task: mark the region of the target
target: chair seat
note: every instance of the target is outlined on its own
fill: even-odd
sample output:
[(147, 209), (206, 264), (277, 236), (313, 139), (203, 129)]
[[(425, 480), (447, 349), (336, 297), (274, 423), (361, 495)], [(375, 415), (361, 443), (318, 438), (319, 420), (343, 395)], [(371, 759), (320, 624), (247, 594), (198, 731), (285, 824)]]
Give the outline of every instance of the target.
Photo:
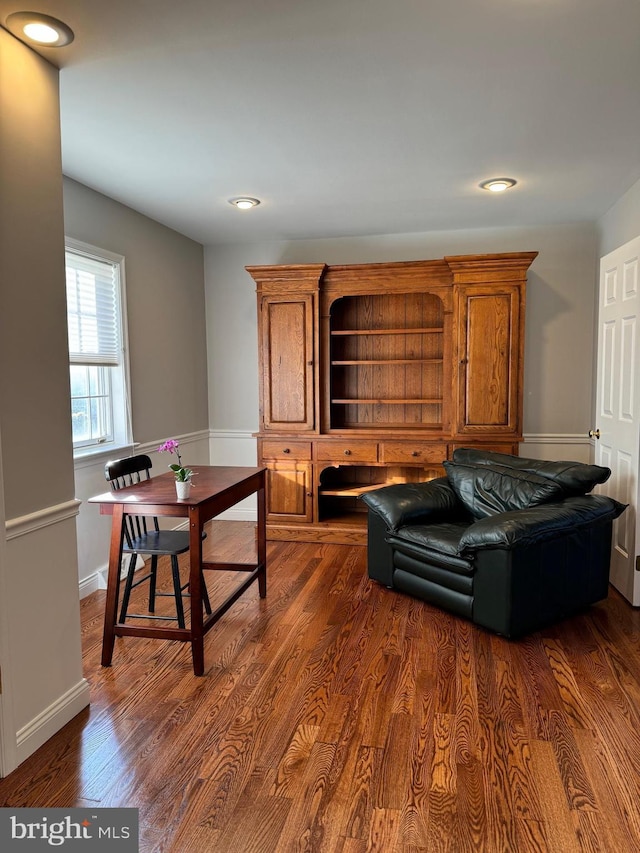
[[(130, 546), (123, 542), (123, 552), (162, 556), (186, 553), (189, 549), (189, 531), (158, 531), (150, 531), (132, 540)], [(203, 540), (207, 534), (203, 534)]]

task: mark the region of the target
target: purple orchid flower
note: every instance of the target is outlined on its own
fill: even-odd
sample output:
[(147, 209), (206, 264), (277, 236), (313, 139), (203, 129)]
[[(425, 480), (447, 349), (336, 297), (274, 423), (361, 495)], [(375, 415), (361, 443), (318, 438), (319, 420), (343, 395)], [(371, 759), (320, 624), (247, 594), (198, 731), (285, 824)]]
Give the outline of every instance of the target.
[(176, 454), (178, 462), (169, 466), (170, 470), (174, 472), (176, 480), (183, 482), (186, 482), (190, 480), (194, 472), (190, 468), (182, 467), (181, 458), (178, 448), (179, 446), (179, 442), (173, 439), (165, 441), (160, 447), (156, 448), (158, 452), (167, 452)]

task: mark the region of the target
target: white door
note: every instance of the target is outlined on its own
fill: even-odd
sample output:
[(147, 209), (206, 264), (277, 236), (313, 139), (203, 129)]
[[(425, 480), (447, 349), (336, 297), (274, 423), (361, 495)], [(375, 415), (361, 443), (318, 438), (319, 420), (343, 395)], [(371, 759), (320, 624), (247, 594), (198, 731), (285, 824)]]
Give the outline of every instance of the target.
[(640, 303), (640, 236), (601, 259), (598, 311), (598, 349), (596, 419), (596, 462), (612, 469), (611, 479), (596, 490), (629, 505), (626, 511), (614, 522), (610, 582), (635, 606), (640, 606), (640, 571), (638, 523), (638, 473), (640, 434), (640, 344), (638, 340)]

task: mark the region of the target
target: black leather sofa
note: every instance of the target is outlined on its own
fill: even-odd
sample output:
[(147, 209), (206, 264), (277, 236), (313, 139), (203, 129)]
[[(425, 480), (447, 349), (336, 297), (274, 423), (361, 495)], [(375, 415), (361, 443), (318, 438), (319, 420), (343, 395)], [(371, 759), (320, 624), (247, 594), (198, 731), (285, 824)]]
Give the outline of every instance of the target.
[(608, 496), (587, 494), (610, 477), (610, 468), (574, 462), (549, 462), (461, 447), (454, 452), (452, 461), (443, 462), (447, 476), (427, 482), (391, 485), (361, 496), (368, 509), (368, 576), (391, 589), (414, 595), (506, 637), (517, 637), (536, 630), (607, 597), (613, 521), (626, 507)]

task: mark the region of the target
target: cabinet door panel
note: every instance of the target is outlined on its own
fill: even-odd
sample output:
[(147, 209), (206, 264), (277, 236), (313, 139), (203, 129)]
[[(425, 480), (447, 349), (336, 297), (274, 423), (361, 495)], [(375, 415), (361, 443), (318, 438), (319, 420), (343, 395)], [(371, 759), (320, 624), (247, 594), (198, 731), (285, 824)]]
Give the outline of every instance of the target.
[(263, 421), (266, 429), (276, 429), (301, 431), (314, 429), (313, 342), (313, 295), (265, 297), (262, 302), (263, 348), (262, 356), (263, 370)]
[(518, 395), (520, 321), (519, 288), (506, 286), (498, 289), (460, 288), (460, 342), (458, 427), (459, 433), (518, 432)]
[(267, 521), (293, 521), (310, 522), (312, 518), (311, 479), (311, 465), (306, 463), (280, 463), (276, 462), (267, 465)]

